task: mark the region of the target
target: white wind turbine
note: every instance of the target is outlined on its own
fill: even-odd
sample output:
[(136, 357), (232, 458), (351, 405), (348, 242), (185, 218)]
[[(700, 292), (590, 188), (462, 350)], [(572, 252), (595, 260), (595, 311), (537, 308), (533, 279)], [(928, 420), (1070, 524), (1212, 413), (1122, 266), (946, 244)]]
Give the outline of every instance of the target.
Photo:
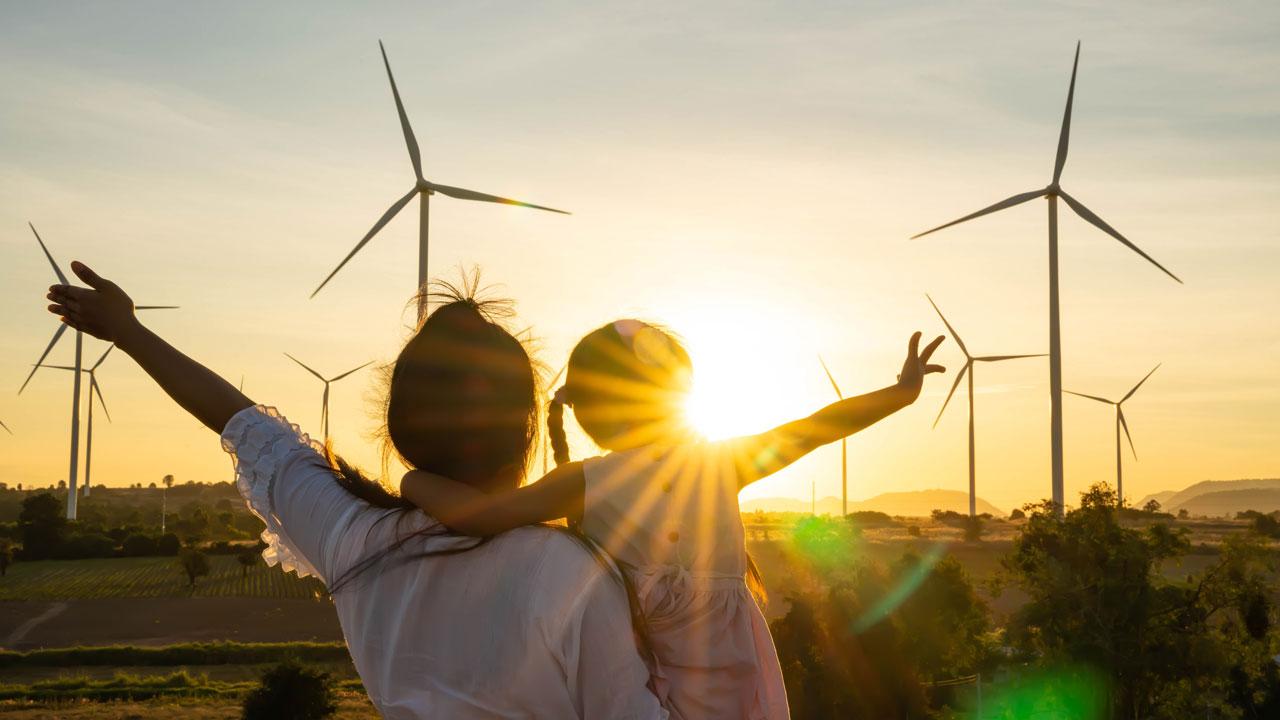
[[(68, 479), (68, 493), (66, 517), (70, 520), (76, 519), (78, 498), (77, 494), (78, 472), (79, 422), (83, 337), (80, 331), (76, 329), (73, 383), (73, 396), (70, 441), (70, 457)], [(67, 329), (68, 325), (60, 323), (51, 340), (18, 391), (20, 395)], [(33, 225), (29, 222), (30, 227), (53, 270), (59, 282), (64, 285), (69, 285), (67, 277), (54, 259)], [(136, 310), (163, 309), (175, 309), (175, 306), (136, 306)]]
[(372, 364), (372, 360), (334, 377), (327, 379), (316, 371), (289, 354), (284, 354), (324, 383), (324, 388), (322, 402), (322, 413), (321, 418), (324, 438), (327, 443), (329, 437), (329, 407), (330, 385)]
[[(842, 437), (840, 441), (841, 445), (841, 473), (842, 495), (842, 517), (848, 516), (847, 499), (847, 438)], [(843, 395), (836, 381), (820, 355), (819, 361), (833, 388), (838, 399), (843, 400)]]
[[(431, 182), (424, 178), (419, 147), (408, 119), (383, 46), (379, 40), (382, 54), (416, 180), (412, 189), (394, 203), (388, 209), (351, 251), (312, 293), (312, 298), (328, 283), (337, 272), (417, 195), (420, 200), (418, 277), (418, 289), (422, 288), (428, 281), (428, 247), (429, 201), (431, 195), (437, 192), (457, 199), (489, 202), (526, 207), (564, 214), (570, 213), (552, 208)], [(426, 303), (424, 298), (419, 301), (419, 320), (425, 313)]]
[(1137, 459), (1136, 452), (1123, 411), (1123, 403), (1130, 399), (1146, 381), (1160, 366), (1159, 364), (1118, 401), (1114, 401), (1100, 397), (1071, 391), (1064, 391), (1070, 394), (1089, 399), (1113, 406), (1115, 411), (1116, 472), (1116, 481), (1118, 505), (1123, 508), (1123, 485), (1121, 439), (1120, 435), (1122, 430), (1129, 443), (1135, 459)]
[(969, 403), (968, 424), (969, 513), (971, 518), (976, 515), (976, 469), (975, 446), (975, 417), (974, 362), (997, 362), (1016, 359), (1044, 357), (1044, 354), (1003, 355), (993, 356), (972, 356), (963, 341), (930, 297), (926, 295), (930, 303), (944, 323), (959, 348), (967, 360), (956, 378), (933, 425), (936, 427), (951, 398), (963, 379), (968, 375), (968, 399)]
[[(96, 377), (96, 372), (114, 348), (113, 343), (90, 368), (79, 370), (89, 376), (89, 387), (86, 435), (86, 445), (84, 463), (84, 496), (89, 498), (91, 491), (91, 465), (93, 430), (93, 419), (94, 399), (95, 393), (110, 423), (111, 418)], [(72, 366), (56, 365), (41, 365), (49, 368), (75, 372), (78, 369)]]
[(1076, 50), (1051, 183), (1045, 187), (1018, 194), (953, 221), (913, 236), (914, 239), (969, 220), (1015, 206), (1043, 196), (1048, 200), (1049, 295), (1049, 349), (1050, 365), (1052, 498), (1060, 513), (1064, 507), (1062, 421), (1061, 351), (1059, 312), (1057, 201), (1060, 197), (1076, 214), (1132, 250), (1180, 283), (1180, 279), (1061, 188), (1059, 183), (1067, 156), (1075, 81), (1080, 49), (1078, 42)]

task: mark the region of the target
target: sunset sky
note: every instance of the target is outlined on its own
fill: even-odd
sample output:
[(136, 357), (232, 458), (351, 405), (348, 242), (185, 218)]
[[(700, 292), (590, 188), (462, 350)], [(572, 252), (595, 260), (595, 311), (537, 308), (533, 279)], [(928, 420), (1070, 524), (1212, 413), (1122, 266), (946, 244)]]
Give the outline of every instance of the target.
[[(1280, 475), (1280, 6), (1275, 3), (986, 3), (966, 5), (913, 2), (486, 3), (19, 3), (0, 3), (0, 418), (0, 481), (46, 486), (67, 477), (70, 374), (42, 370), (20, 397), (17, 390), (57, 326), (42, 297), (53, 276), (26, 223), (32, 221), (63, 266), (79, 258), (130, 291), (138, 303), (183, 306), (145, 319), (163, 337), (317, 434), (322, 385), (282, 355), (288, 351), (327, 376), (394, 355), (406, 335), (416, 274), (417, 211), (399, 216), (312, 301), (307, 296), (413, 179), (376, 42), (384, 41), (431, 180), (572, 210), (572, 217), (437, 197), (432, 206), (432, 273), (450, 280), (475, 264), (516, 306), (545, 363), (557, 369), (581, 334), (620, 316), (656, 320), (683, 334), (694, 355), (700, 419), (713, 434), (748, 433), (812, 412), (834, 398), (816, 357), (821, 354), (849, 395), (893, 383), (911, 331), (943, 332), (924, 295), (933, 297), (977, 354), (1047, 352), (1047, 271), (1043, 200), (911, 242), (910, 235), (1049, 181), (1075, 41), (1083, 40), (1066, 189), (1183, 279), (1182, 286), (1072, 214), (1061, 214), (1064, 386), (1093, 395), (1120, 396), (1159, 362), (1164, 365), (1125, 408), (1140, 459), (1125, 458), (1129, 498), (1202, 480)], [(124, 354), (112, 354), (99, 375), (114, 423), (95, 422), (94, 483), (230, 480), (232, 467), (213, 435), (171, 403)], [(950, 340), (938, 353), (949, 374), (931, 377), (918, 404), (850, 440), (850, 498), (929, 487), (967, 490), (964, 395), (930, 428), (962, 357)], [(1005, 510), (1049, 495), (1047, 361), (1026, 360), (978, 368), (978, 494)], [(1066, 399), (1066, 497), (1115, 474), (1111, 412), (1100, 404)], [(334, 387), (331, 419), (338, 451), (375, 469), (376, 375), (364, 370)], [(742, 497), (839, 495), (838, 445), (746, 490)], [(71, 362), (70, 335), (50, 359)], [(86, 364), (106, 347), (87, 338)], [(575, 435), (574, 456), (596, 452)]]

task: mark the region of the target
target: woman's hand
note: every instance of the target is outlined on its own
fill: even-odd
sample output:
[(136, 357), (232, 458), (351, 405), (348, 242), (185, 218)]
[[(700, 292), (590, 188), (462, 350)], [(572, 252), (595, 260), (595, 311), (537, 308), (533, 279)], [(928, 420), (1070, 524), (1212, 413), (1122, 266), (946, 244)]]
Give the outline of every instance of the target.
[(925, 375), (932, 373), (941, 373), (946, 371), (942, 365), (929, 364), (929, 360), (936, 349), (944, 340), (946, 336), (939, 336), (924, 348), (923, 352), (919, 351), (920, 332), (916, 332), (910, 337), (908, 354), (901, 373), (898, 377), (898, 388), (908, 395), (909, 402), (913, 402), (919, 395)]
[(49, 311), (60, 316), (64, 322), (76, 329), (103, 340), (123, 345), (122, 340), (127, 340), (140, 326), (134, 314), (134, 304), (131, 298), (116, 284), (99, 276), (87, 266), (77, 261), (72, 261), (71, 267), (76, 276), (87, 284), (90, 288), (82, 288), (69, 285), (55, 285), (50, 288), (47, 298), (54, 303), (48, 306)]

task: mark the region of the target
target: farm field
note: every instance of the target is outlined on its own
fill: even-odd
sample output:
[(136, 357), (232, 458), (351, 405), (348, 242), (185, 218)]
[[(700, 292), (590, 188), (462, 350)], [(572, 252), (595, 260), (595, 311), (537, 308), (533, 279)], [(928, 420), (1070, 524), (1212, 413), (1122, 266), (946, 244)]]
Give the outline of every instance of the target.
[(198, 579), (195, 587), (191, 588), (173, 557), (117, 558), (85, 560), (58, 560), (15, 563), (0, 581), (0, 600), (58, 600), (124, 598), (199, 598), (244, 597), (279, 599), (314, 600), (326, 597), (323, 585), (313, 578), (302, 578), (260, 565), (253, 567), (242, 578), (242, 569), (233, 556), (209, 556), (210, 575)]
[[(176, 717), (185, 720), (233, 720), (241, 717), (241, 698), (201, 698), (176, 701), (167, 699), (139, 702), (34, 703), (22, 701), (0, 701), (0, 714), (8, 720), (171, 720)], [(339, 692), (339, 707), (332, 720), (378, 720), (379, 716), (362, 693), (352, 692)]]

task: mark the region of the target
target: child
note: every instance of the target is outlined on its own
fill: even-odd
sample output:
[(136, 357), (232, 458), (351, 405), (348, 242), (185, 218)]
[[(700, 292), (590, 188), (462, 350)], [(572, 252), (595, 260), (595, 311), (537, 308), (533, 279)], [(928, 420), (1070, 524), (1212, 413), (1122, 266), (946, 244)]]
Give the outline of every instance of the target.
[[(538, 481), (515, 490), (490, 494), (436, 475), (415, 471), (402, 478), (401, 494), (452, 529), (469, 535), (488, 536), (524, 525), (564, 518), (611, 553), (631, 579), (657, 664), (653, 671), (653, 687), (674, 718), (770, 719), (789, 717), (783, 680), (766, 621), (748, 589), (745, 576), (752, 573), (737, 502), (738, 490), (783, 468), (814, 449), (858, 431), (912, 403), (919, 395), (924, 375), (944, 369), (928, 363), (942, 336), (918, 352), (920, 333), (914, 333), (898, 383), (866, 395), (841, 400), (808, 417), (753, 436), (712, 443), (699, 438), (683, 422), (683, 408), (693, 375), (689, 355), (673, 336), (638, 320), (619, 320), (584, 336), (570, 356), (565, 384), (551, 404), (548, 421), (557, 467)], [(570, 405), (581, 427), (608, 455), (570, 463), (562, 423), (563, 405)]]

